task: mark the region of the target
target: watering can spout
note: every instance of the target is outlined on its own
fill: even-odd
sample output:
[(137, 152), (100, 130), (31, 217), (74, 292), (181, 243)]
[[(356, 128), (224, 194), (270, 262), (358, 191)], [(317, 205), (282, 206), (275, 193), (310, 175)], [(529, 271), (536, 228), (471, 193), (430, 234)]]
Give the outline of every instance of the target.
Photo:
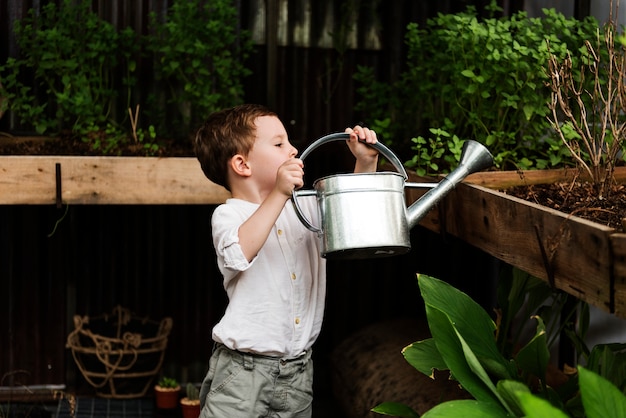
[(494, 164), (493, 157), (486, 147), (476, 141), (469, 140), (464, 143), (460, 163), (458, 167), (445, 177), (433, 188), (426, 193), (407, 209), (407, 221), (410, 230), (417, 225), (438, 202), (458, 184), (470, 174), (476, 172), (489, 168)]

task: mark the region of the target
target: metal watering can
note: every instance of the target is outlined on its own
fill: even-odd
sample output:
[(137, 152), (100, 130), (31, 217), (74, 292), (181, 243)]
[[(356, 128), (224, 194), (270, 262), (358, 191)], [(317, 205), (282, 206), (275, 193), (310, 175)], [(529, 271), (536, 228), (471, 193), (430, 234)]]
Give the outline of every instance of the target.
[[(378, 172), (351, 174), (340, 174), (324, 177), (315, 181), (312, 190), (294, 190), (291, 199), (299, 219), (308, 229), (318, 234), (322, 242), (321, 256), (330, 259), (358, 259), (384, 257), (407, 253), (411, 247), (409, 231), (449, 192), (469, 174), (491, 167), (494, 163), (491, 153), (481, 143), (470, 140), (464, 143), (459, 166), (438, 183), (407, 183), (408, 176), (402, 164), (396, 155), (382, 143), (368, 144), (373, 147), (392, 164), (398, 172)], [(317, 196), (321, 225), (315, 226), (305, 217), (298, 203), (298, 196)], [(347, 140), (350, 136), (344, 132), (325, 136), (312, 143), (299, 157), (303, 161), (315, 148), (332, 141)], [(408, 208), (405, 204), (404, 187), (432, 188)]]

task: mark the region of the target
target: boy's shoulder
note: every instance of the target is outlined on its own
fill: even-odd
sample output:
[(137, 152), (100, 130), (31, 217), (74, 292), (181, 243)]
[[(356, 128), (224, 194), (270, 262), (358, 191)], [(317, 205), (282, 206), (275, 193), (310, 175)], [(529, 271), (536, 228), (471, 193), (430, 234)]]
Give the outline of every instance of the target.
[(225, 210), (229, 211), (239, 209), (239, 208), (244, 209), (254, 209), (258, 208), (259, 204), (248, 201), (242, 199), (232, 198), (228, 198), (225, 202), (220, 204), (216, 207), (215, 211), (221, 211)]
[(237, 214), (248, 215), (248, 216), (252, 213), (257, 209), (259, 205), (245, 200), (233, 198), (229, 198), (223, 203), (217, 206), (213, 213), (214, 218), (216, 214), (219, 216), (223, 215), (225, 216)]

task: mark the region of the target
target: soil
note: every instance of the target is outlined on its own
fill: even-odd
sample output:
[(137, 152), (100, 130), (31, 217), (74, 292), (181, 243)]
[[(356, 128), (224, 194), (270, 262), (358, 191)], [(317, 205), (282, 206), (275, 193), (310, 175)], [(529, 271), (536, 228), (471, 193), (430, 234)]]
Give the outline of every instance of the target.
[[(583, 182), (572, 183), (558, 183), (543, 185), (536, 185), (520, 186), (504, 190), (501, 192), (532, 202), (614, 228), (619, 232), (626, 232), (626, 185), (614, 185), (609, 195), (599, 200), (591, 184)], [(0, 136), (0, 155), (102, 155), (101, 150), (94, 150), (91, 145), (75, 138), (52, 138)], [(130, 156), (143, 156), (150, 155), (162, 157), (194, 157), (191, 141), (160, 140), (158, 152), (148, 155), (140, 144), (131, 144), (121, 148), (113, 155)]]
[(123, 156), (146, 156), (169, 157), (194, 157), (191, 140), (176, 140), (160, 139), (156, 141), (159, 146), (157, 152), (148, 152), (141, 143), (137, 144), (133, 143), (122, 145), (107, 154), (103, 154), (102, 150), (94, 148), (90, 143), (84, 142), (76, 137), (59, 137), (55, 138), (26, 136), (12, 136), (0, 133), (0, 155), (74, 155), (95, 156), (100, 155)]
[(619, 232), (623, 232), (626, 228), (626, 185), (614, 185), (608, 195), (600, 199), (591, 182), (574, 182), (572, 183), (557, 183), (538, 185), (519, 186), (508, 189), (501, 192), (569, 214), (577, 216), (615, 229)]

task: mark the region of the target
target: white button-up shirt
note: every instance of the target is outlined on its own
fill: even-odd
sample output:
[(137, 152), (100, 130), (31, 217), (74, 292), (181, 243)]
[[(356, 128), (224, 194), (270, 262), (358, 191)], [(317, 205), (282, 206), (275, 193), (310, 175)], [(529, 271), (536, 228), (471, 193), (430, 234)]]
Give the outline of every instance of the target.
[[(287, 202), (268, 238), (256, 257), (249, 263), (245, 257), (239, 244), (238, 233), (239, 226), (252, 215), (259, 205), (238, 199), (228, 199), (226, 203), (217, 207), (212, 218), (213, 240), (217, 255), (218, 266), (223, 276), (223, 284), (229, 298), (229, 302), (223, 317), (213, 329), (213, 339), (235, 350), (285, 358), (297, 357), (310, 348), (320, 333), (324, 311), (326, 287), (326, 262), (320, 255), (320, 240), (316, 234), (308, 230), (298, 219), (291, 202)], [(319, 216), (315, 197), (300, 197), (298, 201), (303, 213), (315, 225), (319, 225)]]

